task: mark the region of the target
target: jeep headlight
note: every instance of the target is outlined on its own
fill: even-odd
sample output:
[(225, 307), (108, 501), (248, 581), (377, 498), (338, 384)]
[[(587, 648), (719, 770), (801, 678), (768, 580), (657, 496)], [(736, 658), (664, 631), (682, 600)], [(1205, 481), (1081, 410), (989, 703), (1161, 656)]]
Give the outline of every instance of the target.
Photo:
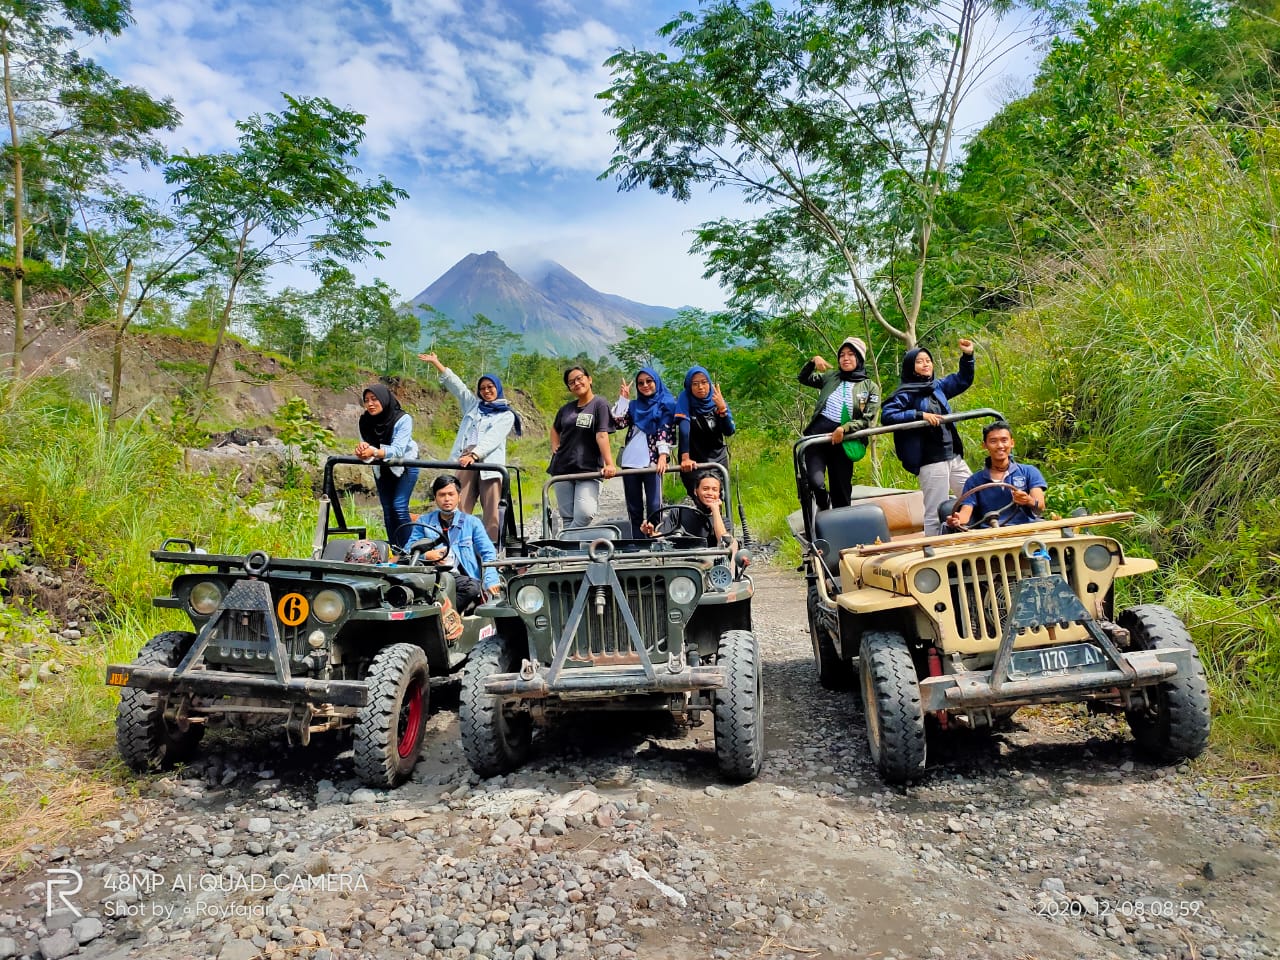
[(196, 584), (192, 589), (189, 596), (189, 604), (194, 611), (202, 615), (210, 615), (216, 610), (223, 596), (223, 590), (221, 585), (214, 581), (203, 581)]
[(673, 602), (680, 605), (685, 605), (691, 602), (696, 597), (697, 591), (696, 585), (692, 579), (682, 576), (672, 578), (668, 588), (668, 595)]
[(1096, 543), (1086, 548), (1083, 559), (1085, 564), (1091, 571), (1104, 571), (1110, 566), (1112, 558), (1110, 550), (1104, 544)]
[(915, 589), (921, 593), (931, 593), (939, 588), (941, 584), (941, 576), (936, 570), (930, 567), (923, 567), (915, 572), (913, 582)]
[(537, 585), (529, 584), (521, 587), (517, 592), (515, 599), (517, 608), (524, 614), (534, 614), (543, 608), (545, 601), (545, 595)]
[(334, 590), (323, 590), (316, 595), (312, 602), (312, 612), (316, 619), (326, 623), (332, 623), (339, 619), (345, 612), (345, 602), (341, 593)]

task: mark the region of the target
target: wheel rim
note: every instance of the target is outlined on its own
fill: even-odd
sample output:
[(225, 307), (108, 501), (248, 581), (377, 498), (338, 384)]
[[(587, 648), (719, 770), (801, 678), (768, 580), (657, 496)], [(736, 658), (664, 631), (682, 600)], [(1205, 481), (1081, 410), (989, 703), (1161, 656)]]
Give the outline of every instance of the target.
[(864, 709), (870, 749), (874, 760), (878, 761), (880, 754), (880, 738), (881, 734), (874, 680), (871, 675), (870, 664), (865, 662), (861, 673)]
[(424, 688), (421, 678), (415, 676), (407, 691), (399, 713), (398, 724), (397, 752), (402, 759), (411, 756), (418, 744), (424, 721)]

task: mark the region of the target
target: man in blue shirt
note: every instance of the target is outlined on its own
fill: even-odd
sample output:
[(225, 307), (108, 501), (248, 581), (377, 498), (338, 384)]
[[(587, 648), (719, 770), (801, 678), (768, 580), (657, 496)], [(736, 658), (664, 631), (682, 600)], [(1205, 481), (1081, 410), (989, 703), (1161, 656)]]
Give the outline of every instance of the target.
[[(972, 519), (980, 521), (994, 511), (1005, 510), (997, 517), (1000, 527), (1037, 521), (1045, 508), (1046, 480), (1037, 468), (1014, 460), (1012, 454), (1014, 443), (1010, 425), (1001, 419), (986, 425), (983, 430), (983, 445), (988, 454), (985, 468), (973, 474), (966, 480), (955, 512), (947, 523), (954, 528), (965, 528)], [(975, 488), (991, 483), (1003, 483), (1013, 487), (993, 487), (970, 494)]]
[(482, 568), (481, 563), (496, 560), (496, 550), (479, 517), (459, 511), (460, 492), (458, 478), (452, 475), (440, 475), (433, 480), (432, 491), (436, 508), (418, 517), (406, 541), (407, 545), (421, 539), (434, 540), (447, 531), (449, 548), (446, 554), (443, 546), (426, 552), (422, 559), (452, 569), (456, 582), (456, 601), (458, 610), (465, 613), (478, 601), (485, 590), (496, 596), (501, 590), (499, 574), (492, 568)]

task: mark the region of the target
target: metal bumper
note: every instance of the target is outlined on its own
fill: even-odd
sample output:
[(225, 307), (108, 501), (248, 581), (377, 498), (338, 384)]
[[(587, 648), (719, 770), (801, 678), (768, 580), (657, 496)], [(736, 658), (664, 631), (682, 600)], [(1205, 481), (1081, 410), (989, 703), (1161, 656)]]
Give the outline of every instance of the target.
[(1128, 699), (1123, 692), (1156, 684), (1190, 667), (1191, 651), (1182, 649), (1126, 652), (1123, 657), (1134, 670), (1132, 674), (1116, 670), (1088, 673), (1077, 673), (1006, 680), (995, 692), (990, 685), (991, 671), (978, 671), (932, 677), (922, 680), (919, 685), (925, 712), (999, 706), (1014, 706), (1085, 699)]
[(580, 697), (584, 698), (656, 693), (681, 693), (695, 690), (724, 688), (726, 682), (722, 668), (714, 665), (701, 665), (672, 672), (659, 666), (654, 669), (652, 677), (640, 666), (632, 668), (596, 667), (561, 670), (552, 683), (541, 668), (514, 673), (496, 674), (485, 680), (485, 693), (509, 699), (524, 699), (554, 697)]
[(179, 676), (177, 669), (171, 667), (113, 664), (106, 667), (106, 683), (111, 686), (132, 688), (171, 695), (207, 697), (259, 697), (295, 703), (329, 704), (340, 706), (364, 707), (368, 697), (367, 685), (359, 681), (327, 681), (304, 678), (289, 678), (283, 682), (274, 675), (235, 673), (222, 671), (188, 670)]

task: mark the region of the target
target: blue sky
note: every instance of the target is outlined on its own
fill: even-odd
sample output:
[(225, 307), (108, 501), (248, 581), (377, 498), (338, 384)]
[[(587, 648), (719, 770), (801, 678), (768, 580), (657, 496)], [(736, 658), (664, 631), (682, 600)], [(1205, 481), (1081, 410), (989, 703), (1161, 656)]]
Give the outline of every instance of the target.
[[(732, 193), (705, 194), (684, 205), (647, 191), (619, 194), (613, 182), (597, 180), (615, 147), (596, 94), (609, 84), (603, 60), (621, 46), (654, 46), (658, 27), (697, 0), (306, 0), (133, 0), (134, 25), (125, 34), (91, 50), (114, 74), (174, 100), (185, 121), (168, 142), (171, 150), (216, 151), (235, 145), (235, 120), (282, 107), (280, 93), (323, 97), (368, 116), (360, 164), (366, 175), (383, 174), (410, 193), (378, 236), (391, 242), (383, 261), (371, 261), (356, 271), (364, 279), (380, 277), (409, 299), (467, 253), (494, 249), (515, 261), (544, 257), (555, 259), (602, 291), (660, 305), (720, 306), (724, 296), (714, 282), (701, 279), (702, 263), (688, 254), (688, 231), (699, 222), (741, 209)], [(1021, 54), (1001, 65), (972, 99), (968, 126), (980, 124), (1030, 69)]]

